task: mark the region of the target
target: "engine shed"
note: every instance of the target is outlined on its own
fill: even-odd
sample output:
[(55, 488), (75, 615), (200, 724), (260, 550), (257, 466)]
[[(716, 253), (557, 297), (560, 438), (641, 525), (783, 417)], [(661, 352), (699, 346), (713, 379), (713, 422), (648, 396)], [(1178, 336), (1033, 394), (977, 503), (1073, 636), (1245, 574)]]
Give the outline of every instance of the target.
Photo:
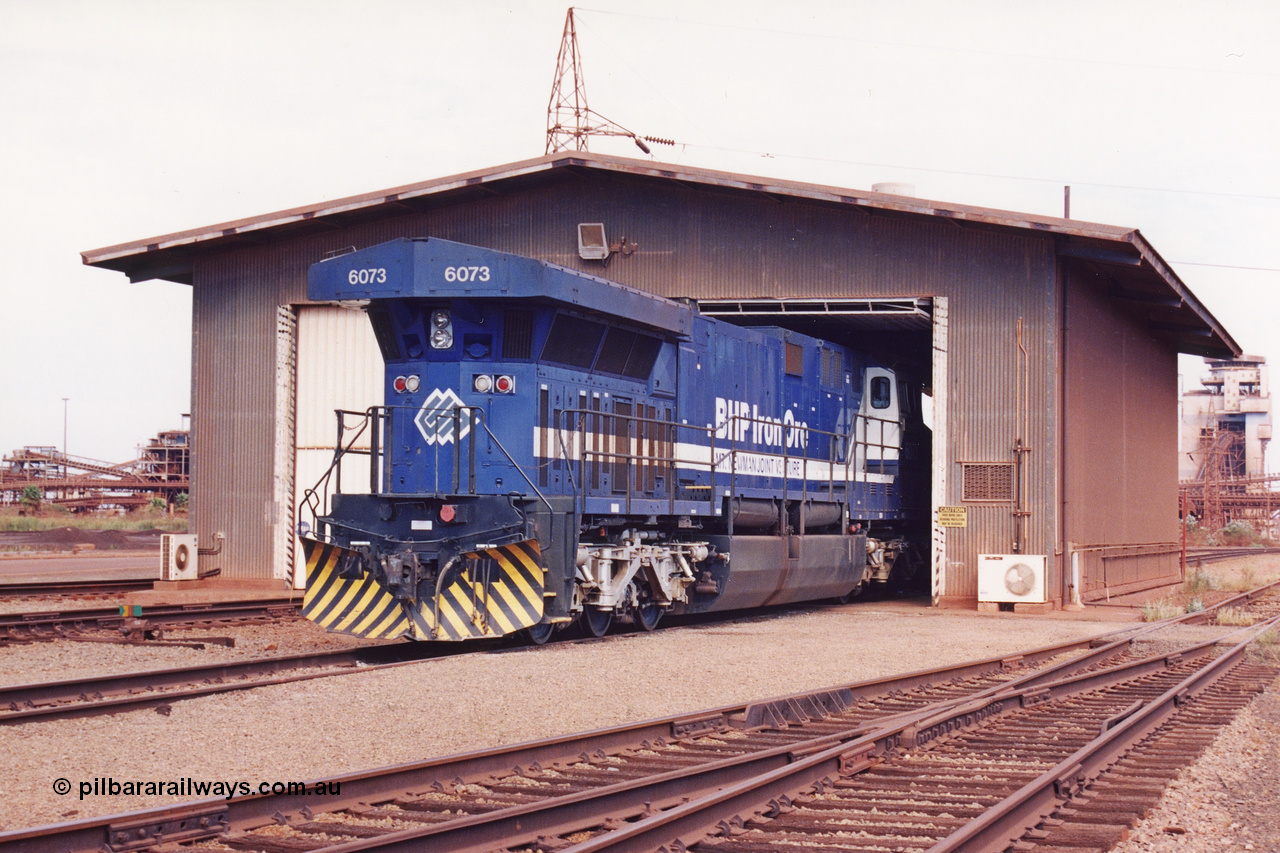
[[(132, 281), (160, 279), (193, 287), (191, 518), (202, 547), (224, 535), (220, 554), (202, 557), (226, 577), (271, 586), (302, 586), (298, 506), (332, 460), (336, 409), (359, 411), (382, 403), (381, 357), (363, 311), (306, 300), (307, 268), (328, 256), (402, 237), (436, 237), (544, 260), (658, 295), (697, 301), (702, 312), (745, 325), (778, 326), (871, 351), (919, 384), (930, 407), (932, 536), (926, 557), (934, 604), (1029, 609), (1061, 607), (1179, 582), (1183, 578), (1178, 541), (1178, 353), (1232, 359), (1241, 349), (1138, 230), (573, 151), (82, 253), (84, 264), (123, 273)], [(1014, 576), (1031, 591), (1010, 596), (1006, 579)]]

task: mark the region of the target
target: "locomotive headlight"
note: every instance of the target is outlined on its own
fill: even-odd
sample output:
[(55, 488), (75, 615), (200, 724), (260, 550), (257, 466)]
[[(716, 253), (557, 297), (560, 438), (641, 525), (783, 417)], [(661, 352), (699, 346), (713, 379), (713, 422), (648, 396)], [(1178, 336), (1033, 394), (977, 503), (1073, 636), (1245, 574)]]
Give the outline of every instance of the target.
[(452, 347), (454, 338), (450, 313), (445, 310), (437, 310), (432, 313), (430, 320), (430, 343), (433, 349), (448, 349)]
[(482, 374), (473, 376), (473, 390), (478, 393), (489, 393), (493, 388), (493, 380), (491, 376)]

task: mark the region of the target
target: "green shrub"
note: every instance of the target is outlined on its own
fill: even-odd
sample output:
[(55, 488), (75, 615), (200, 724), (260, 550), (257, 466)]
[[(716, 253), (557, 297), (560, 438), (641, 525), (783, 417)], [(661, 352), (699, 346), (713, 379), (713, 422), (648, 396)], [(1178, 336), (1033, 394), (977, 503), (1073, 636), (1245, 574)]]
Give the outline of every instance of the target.
[(30, 511), (38, 512), (44, 499), (43, 493), (36, 485), (27, 485), (22, 491), (19, 500), (22, 507)]
[(1200, 592), (1217, 588), (1217, 580), (1211, 575), (1205, 572), (1200, 568), (1196, 568), (1194, 572), (1188, 577), (1185, 583), (1186, 589), (1190, 592)]
[(1217, 537), (1222, 544), (1237, 547), (1255, 544), (1259, 535), (1248, 521), (1237, 520), (1229, 523), (1219, 531)]

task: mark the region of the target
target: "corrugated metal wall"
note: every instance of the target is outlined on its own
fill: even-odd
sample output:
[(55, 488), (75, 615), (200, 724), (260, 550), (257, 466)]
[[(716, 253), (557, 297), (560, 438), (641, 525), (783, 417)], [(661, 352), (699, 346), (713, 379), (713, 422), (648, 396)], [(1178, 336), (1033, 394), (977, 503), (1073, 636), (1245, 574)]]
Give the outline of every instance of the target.
[(1178, 546), (1177, 421), (1177, 355), (1134, 315), (1118, 312), (1105, 279), (1081, 269), (1069, 268), (1066, 285), (1064, 416), (1067, 437), (1063, 457), (1065, 539), (1069, 550), (1076, 552), (1082, 599), (1087, 600), (1182, 580)]
[[(946, 504), (961, 505), (961, 462), (1012, 462), (1019, 400), (1017, 322), (1022, 317), (1026, 355), (1027, 470), (1024, 489), (1030, 514), (1023, 552), (1049, 555), (1051, 599), (1062, 594), (1056, 530), (1057, 388), (1058, 312), (1053, 239), (1028, 231), (999, 231), (967, 226), (941, 218), (912, 217), (675, 184), (627, 175), (565, 172), (518, 190), (219, 256), (197, 266), (195, 278), (195, 347), (193, 516), (203, 538), (220, 528), (228, 533), (224, 564), (230, 576), (271, 577), (269, 527), (279, 515), (269, 497), (273, 383), (270, 374), (276, 305), (304, 302), (306, 267), (334, 249), (365, 246), (399, 236), (437, 236), (538, 257), (666, 295), (699, 297), (798, 296), (947, 296), (950, 315), (948, 397), (950, 420)], [(1007, 552), (1013, 545), (1013, 506), (1008, 503), (970, 505), (969, 527), (948, 531), (946, 594), (971, 600), (976, 593), (976, 554)], [(640, 249), (630, 256), (615, 255), (606, 267), (576, 257), (576, 222), (604, 221), (611, 243), (625, 238)]]
[(274, 577), (275, 526), (292, 521), (278, 499), (274, 465), (276, 417), (277, 308), (292, 301), (276, 264), (263, 261), (264, 252), (252, 263), (242, 263), (239, 253), (196, 265), (193, 298), (193, 351), (191, 501), (192, 526), (202, 545), (210, 543), (217, 531), (227, 535), (223, 550), (216, 558), (202, 557), (201, 569), (221, 568), (223, 577), (269, 579)]

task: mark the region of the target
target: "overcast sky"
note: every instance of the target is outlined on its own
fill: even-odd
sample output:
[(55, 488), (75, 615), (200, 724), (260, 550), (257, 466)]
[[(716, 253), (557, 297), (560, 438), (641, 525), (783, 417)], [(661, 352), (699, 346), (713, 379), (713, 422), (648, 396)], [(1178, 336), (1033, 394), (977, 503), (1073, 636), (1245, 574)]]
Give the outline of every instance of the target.
[[(131, 284), (120, 274), (83, 267), (79, 252), (538, 156), (544, 152), (547, 108), (567, 6), (564, 2), (243, 0), (93, 0), (0, 0), (0, 244), (7, 269), (0, 286), (0, 453), (27, 445), (63, 445), (75, 454), (119, 463), (160, 430), (179, 428), (190, 404), (190, 288), (166, 282)], [(654, 158), (675, 163), (864, 189), (879, 181), (910, 182), (924, 198), (1058, 216), (1069, 183), (1073, 218), (1139, 228), (1247, 352), (1266, 356), (1280, 378), (1280, 4), (1272, 0), (1225, 2), (1045, 0), (755, 2), (595, 0), (576, 12), (587, 89), (593, 109), (638, 134), (675, 139), (676, 147), (653, 146)], [(627, 140), (600, 139), (591, 151), (643, 157)], [(1199, 361), (1186, 359), (1189, 385), (1198, 385)]]

